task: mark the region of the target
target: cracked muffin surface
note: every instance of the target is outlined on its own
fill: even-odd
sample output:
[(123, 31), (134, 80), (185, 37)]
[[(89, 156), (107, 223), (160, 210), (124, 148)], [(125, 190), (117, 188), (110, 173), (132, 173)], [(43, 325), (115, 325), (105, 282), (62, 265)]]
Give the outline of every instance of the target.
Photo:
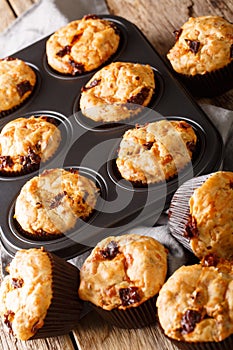
[(189, 201), (189, 210), (190, 216), (186, 228), (186, 233), (190, 240), (191, 247), (195, 255), (201, 258), (207, 254), (212, 253), (219, 257), (233, 259), (233, 176), (233, 172), (220, 171), (212, 174), (208, 179), (204, 181), (202, 185), (195, 190)]
[(95, 15), (86, 15), (82, 19), (73, 21), (56, 31), (48, 40), (46, 44), (46, 51), (48, 63), (52, 68), (61, 73), (75, 75), (91, 71), (99, 67), (113, 55), (118, 49), (120, 38), (119, 32), (116, 26), (110, 21), (102, 19)]
[(89, 301), (105, 310), (120, 309), (125, 309), (129, 307), (136, 307), (157, 294), (165, 280), (167, 269), (167, 251), (163, 245), (151, 237), (134, 234), (126, 234), (121, 236), (110, 236), (98, 243), (84, 263), (80, 272), (80, 279), (79, 296), (81, 299)]
[(36, 167), (38, 167), (41, 162), (46, 162), (56, 151), (61, 141), (61, 133), (59, 129), (55, 124), (55, 120), (42, 115), (38, 117), (32, 116), (28, 118), (18, 118), (11, 121), (4, 126), (0, 134), (0, 172), (9, 173), (14, 173), (27, 172)]
[(131, 129), (125, 132), (119, 147), (118, 156), (116, 160), (117, 167), (122, 177), (127, 180), (144, 184), (154, 183), (166, 180), (174, 176), (182, 169), (190, 163), (196, 146), (197, 137), (192, 126), (184, 121), (174, 121), (162, 120)]
[(13, 335), (22, 340), (26, 340), (33, 336), (39, 328), (43, 326), (47, 311), (50, 306), (52, 298), (52, 269), (50, 260), (46, 252), (40, 249), (32, 249), (18, 251), (8, 268), (9, 275), (4, 278), (0, 290), (0, 311), (4, 324), (12, 331)]
[(80, 101), (80, 107), (83, 114), (87, 117), (97, 122), (117, 122), (128, 118), (137, 114), (141, 111), (143, 106), (145, 107), (150, 103), (155, 87), (155, 80), (153, 71), (150, 66), (137, 63), (125, 62), (113, 62), (100, 70), (89, 80), (82, 90)]
[(89, 217), (96, 205), (98, 194), (98, 189), (92, 180), (79, 174), (78, 170), (53, 169), (49, 169), (27, 181), (21, 190), (16, 200), (14, 217), (22, 230), (33, 237), (39, 237), (55, 235), (60, 235), (74, 227), (79, 218), (83, 220)]
[(8, 58), (0, 59), (0, 112), (3, 116), (5, 113), (9, 113), (15, 108), (21, 105), (31, 94), (36, 84), (36, 74), (32, 68), (25, 62), (17, 58), (9, 57)]
[(167, 336), (180, 341), (193, 342), (220, 342), (233, 333), (233, 276), (232, 261), (221, 260), (215, 263), (214, 257), (210, 255), (203, 260), (201, 264), (180, 267), (166, 282), (161, 289), (157, 301), (159, 321)]
[(182, 74), (187, 75), (205, 74), (207, 72), (211, 72), (223, 68), (233, 61), (232, 49), (233, 41), (233, 24), (219, 16), (201, 16), (199, 17), (190, 17), (189, 19), (179, 30), (175, 31), (176, 37), (176, 43), (170, 50), (167, 55), (167, 56), (175, 71)]

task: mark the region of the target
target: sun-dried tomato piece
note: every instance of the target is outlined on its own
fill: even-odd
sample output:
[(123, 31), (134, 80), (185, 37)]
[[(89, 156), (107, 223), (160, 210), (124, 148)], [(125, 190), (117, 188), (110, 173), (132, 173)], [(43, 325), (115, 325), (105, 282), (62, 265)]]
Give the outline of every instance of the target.
[(208, 254), (203, 258), (202, 263), (203, 265), (208, 267), (211, 266), (217, 266), (218, 262), (218, 260), (216, 256), (214, 254), (210, 253), (211, 254)]
[(95, 79), (88, 85), (90, 86), (83, 86), (81, 90), (82, 92), (85, 91), (86, 91), (96, 86), (100, 83), (101, 79)]
[(187, 141), (189, 142), (186, 142), (186, 146), (188, 150), (192, 153), (195, 151), (196, 145), (194, 142), (190, 141)]
[(195, 55), (198, 51), (200, 46), (200, 42), (196, 40), (185, 39), (185, 40), (189, 46), (191, 53), (192, 51)]
[(148, 142), (142, 146), (148, 150), (150, 150), (152, 147), (154, 143), (155, 142)]
[(18, 93), (20, 97), (23, 97), (25, 93), (32, 90), (33, 88), (31, 84), (28, 80), (26, 80), (16, 85), (16, 88)]
[(143, 87), (139, 93), (137, 95), (133, 96), (132, 96), (128, 99), (127, 100), (128, 103), (132, 103), (140, 105), (142, 105), (147, 98), (149, 94), (150, 90), (148, 87)]
[(11, 167), (13, 166), (13, 162), (11, 156), (0, 156), (0, 169), (4, 169), (2, 168), (9, 166), (7, 167)]
[(110, 241), (105, 249), (101, 250), (100, 249), (100, 254), (101, 254), (103, 258), (111, 260), (115, 258), (115, 256), (119, 253), (119, 249), (117, 243), (114, 241)]
[(188, 221), (185, 228), (184, 237), (191, 239), (192, 238), (200, 236), (198, 231), (196, 219), (191, 215), (189, 215)]
[(85, 70), (84, 64), (73, 61), (75, 60), (70, 59), (69, 62), (69, 63), (72, 67), (73, 69), (71, 74), (74, 75), (76, 75), (78, 72), (78, 74), (82, 74)]
[(86, 15), (82, 18), (86, 20), (91, 19), (99, 19), (99, 17), (97, 15), (93, 14), (90, 14)]
[(183, 316), (181, 320), (182, 333), (185, 334), (191, 333), (195, 328), (197, 323), (199, 323), (200, 322), (202, 317), (201, 316), (200, 312), (196, 311), (197, 310), (188, 309)]
[(133, 304), (137, 302), (140, 302), (141, 298), (139, 293), (139, 289), (136, 287), (130, 287), (128, 288), (123, 288), (119, 290), (120, 300), (121, 298), (122, 304), (123, 306), (127, 306)]
[(66, 195), (66, 191), (65, 191), (61, 193), (60, 193), (55, 196), (53, 200), (50, 204), (49, 209), (54, 209), (60, 205), (62, 200)]
[(15, 289), (20, 288), (22, 287), (24, 283), (23, 279), (19, 278), (12, 278), (12, 282), (11, 283), (12, 285)]
[(9, 310), (8, 310), (6, 314), (4, 314), (4, 321), (3, 319), (4, 324), (8, 327), (10, 332), (12, 333), (12, 320), (14, 317), (15, 313), (13, 311)]
[(56, 56), (60, 57), (64, 57), (65, 55), (70, 54), (71, 50), (71, 46), (69, 45), (67, 45), (64, 47), (56, 53)]
[(12, 61), (17, 59), (13, 57), (7, 57), (2, 60), (8, 61)]
[(179, 38), (183, 30), (181, 27), (179, 30), (174, 30), (173, 33), (175, 36), (175, 37), (176, 42)]
[(71, 41), (71, 45), (75, 45), (76, 43), (77, 42), (78, 42), (81, 37), (82, 37), (83, 33), (78, 33), (80, 34), (75, 34), (72, 39)]
[(41, 119), (46, 121), (47, 122), (52, 124), (56, 126), (58, 126), (59, 123), (58, 120), (55, 119), (55, 118), (47, 116), (41, 116)]

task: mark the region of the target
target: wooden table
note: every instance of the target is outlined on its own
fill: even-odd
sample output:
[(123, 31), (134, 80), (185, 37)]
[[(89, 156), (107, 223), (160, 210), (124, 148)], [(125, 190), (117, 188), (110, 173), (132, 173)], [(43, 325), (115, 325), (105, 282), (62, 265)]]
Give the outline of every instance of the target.
[[(46, 350), (78, 350), (126, 350), (130, 349), (137, 350), (141, 349), (150, 350), (177, 350), (178, 347), (165, 337), (159, 327), (153, 326), (142, 329), (134, 330), (123, 330), (112, 327), (103, 322), (98, 315), (93, 312), (86, 315), (81, 321), (79, 327), (70, 334), (66, 336), (23, 342), (14, 339), (0, 328), (0, 349), (8, 350), (27, 350), (31, 349)], [(161, 55), (165, 55), (168, 50), (173, 44), (174, 40), (173, 31), (178, 28), (187, 20), (189, 16), (197, 16), (210, 14), (223, 16), (233, 23), (233, 0), (214, 0), (210, 1), (194, 0), (107, 0), (108, 9), (111, 14), (118, 15), (124, 17), (138, 26)], [(0, 11), (1, 15), (0, 28), (0, 32), (7, 27), (21, 14), (39, 0), (0, 0)], [(227, 93), (213, 99), (204, 99), (197, 102), (205, 102), (233, 110), (233, 89)]]

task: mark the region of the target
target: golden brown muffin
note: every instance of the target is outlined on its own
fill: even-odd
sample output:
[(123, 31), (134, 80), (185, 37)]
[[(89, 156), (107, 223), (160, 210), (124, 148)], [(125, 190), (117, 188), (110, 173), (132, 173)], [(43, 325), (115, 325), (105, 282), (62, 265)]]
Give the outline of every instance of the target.
[(36, 75), (33, 69), (27, 64), (23, 61), (19, 59), (8, 57), (10, 58), (0, 59), (0, 115), (3, 115), (7, 113), (12, 111), (16, 107), (17, 107), (28, 98), (31, 94), (35, 86), (36, 82)]
[(192, 17), (182, 26), (180, 30), (176, 32), (177, 36), (177, 40), (173, 48), (169, 52), (167, 56), (176, 72), (188, 75), (204, 74), (221, 68), (231, 63), (233, 58), (232, 54), (233, 34), (233, 25), (220, 16), (203, 16), (196, 18)]
[(189, 201), (190, 215), (189, 220), (186, 226), (186, 236), (190, 238), (190, 245), (195, 255), (201, 258), (207, 254), (212, 253), (219, 257), (228, 258), (233, 258), (233, 172), (220, 171), (213, 174), (198, 187), (194, 192)]
[(45, 162), (56, 152), (61, 140), (61, 133), (57, 126), (53, 123), (51, 119), (44, 116), (36, 117), (32, 116), (29, 118), (18, 118), (11, 121), (4, 126), (0, 134), (0, 173), (11, 174), (16, 174), (29, 172), (34, 169), (39, 167), (41, 162)]
[(131, 307), (135, 308), (156, 295), (165, 281), (167, 270), (167, 252), (164, 246), (157, 241), (153, 237), (141, 236), (134, 234), (127, 234), (115, 237), (111, 236), (98, 243), (84, 263), (81, 269), (80, 278), (79, 297), (84, 300), (89, 301), (95, 305), (105, 310), (111, 310), (115, 309), (124, 310)]
[(48, 40), (46, 46), (47, 59), (50, 66), (57, 71), (61, 73), (75, 75), (94, 70), (100, 66), (112, 56), (117, 51), (120, 40), (120, 35), (115, 25), (110, 21), (98, 18), (96, 15), (88, 15), (79, 20), (72, 21), (54, 33)]
[(201, 264), (189, 266), (182, 266), (169, 278), (160, 290), (157, 302), (159, 321), (167, 336), (180, 341), (191, 342), (217, 342), (221, 341), (233, 333), (233, 273), (232, 262), (225, 261), (223, 260), (211, 266), (214, 261), (209, 255)]
[(233, 24), (219, 16), (202, 16), (197, 18), (192, 17), (178, 30), (175, 31), (176, 37), (176, 42), (167, 55), (168, 58), (173, 68), (179, 75), (181, 79), (194, 94), (206, 96), (213, 96), (221, 93), (232, 87), (233, 67), (232, 63), (233, 57)]
[(147, 106), (151, 100), (155, 87), (155, 82), (153, 70), (149, 65), (143, 65), (138, 63), (122, 62), (114, 62), (98, 71), (83, 88), (80, 100), (80, 107), (83, 114), (96, 122), (117, 122), (125, 119), (137, 114), (141, 110), (141, 106)]
[(28, 250), (22, 250), (18, 251), (8, 268), (9, 275), (4, 278), (0, 290), (0, 314), (4, 323), (15, 337), (22, 340), (27, 340), (32, 337), (41, 337), (58, 335), (58, 333), (63, 334), (71, 330), (77, 323), (81, 309), (81, 303), (77, 296), (77, 289), (79, 281), (79, 273), (78, 269), (64, 260), (42, 249), (37, 249), (33, 248)]
[(93, 181), (84, 176), (79, 175), (77, 170), (52, 169), (44, 171), (40, 176), (36, 176), (26, 182), (16, 200), (14, 217), (17, 221), (21, 228), (25, 233), (30, 235), (35, 238), (40, 238), (48, 236), (55, 236), (60, 235), (73, 228), (79, 218), (83, 220), (89, 217), (95, 207), (98, 194), (98, 190)]
[(134, 182), (145, 184), (155, 183), (169, 179), (176, 175), (183, 168), (190, 163), (197, 140), (196, 134), (191, 126), (184, 121), (174, 121), (160, 120), (160, 121), (149, 123), (143, 126), (128, 130), (124, 135), (120, 145), (116, 162), (119, 172), (124, 179)]

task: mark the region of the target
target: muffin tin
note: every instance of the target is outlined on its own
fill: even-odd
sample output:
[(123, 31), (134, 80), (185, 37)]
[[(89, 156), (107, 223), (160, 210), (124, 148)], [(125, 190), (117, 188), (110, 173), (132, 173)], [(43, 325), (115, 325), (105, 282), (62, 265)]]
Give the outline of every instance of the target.
[[(135, 226), (152, 217), (156, 221), (164, 209), (168, 208), (172, 196), (178, 187), (185, 181), (195, 176), (219, 170), (221, 164), (223, 152), (223, 143), (219, 133), (207, 116), (173, 75), (166, 63), (159, 55), (135, 25), (120, 17), (108, 15), (98, 16), (111, 21), (118, 27), (121, 34), (121, 42), (118, 50), (105, 65), (113, 61), (125, 61), (151, 65), (154, 71), (156, 86), (155, 92), (150, 105), (146, 108), (136, 117), (125, 122), (105, 124), (92, 122), (79, 111), (79, 102), (81, 89), (97, 70), (76, 76), (65, 76), (54, 71), (48, 66), (45, 51), (47, 37), (16, 53), (12, 56), (22, 59), (32, 66), (36, 72), (38, 81), (32, 96), (21, 106), (17, 110), (0, 120), (0, 129), (9, 121), (22, 116), (41, 115), (51, 116), (59, 121), (59, 127), (62, 133), (62, 143), (54, 156), (41, 166), (39, 170), (25, 175), (13, 177), (1, 176), (0, 180), (1, 196), (0, 227), (3, 246), (12, 257), (18, 249), (44, 246), (49, 250), (66, 259), (79, 255), (107, 236), (126, 232), (129, 228)], [(100, 190), (100, 196), (95, 211), (87, 221), (79, 221), (75, 228), (62, 237), (51, 240), (36, 241), (25, 237), (18, 230), (13, 217), (15, 200), (21, 188), (27, 180), (35, 176), (43, 170), (57, 167), (76, 168), (84, 175), (93, 179)], [(145, 186), (135, 186), (121, 178), (116, 168), (115, 160), (119, 143), (124, 132), (137, 123), (143, 124), (165, 118), (169, 120), (185, 120), (193, 126), (197, 134), (198, 140), (198, 146), (192, 164), (179, 173), (177, 177), (163, 183)]]

